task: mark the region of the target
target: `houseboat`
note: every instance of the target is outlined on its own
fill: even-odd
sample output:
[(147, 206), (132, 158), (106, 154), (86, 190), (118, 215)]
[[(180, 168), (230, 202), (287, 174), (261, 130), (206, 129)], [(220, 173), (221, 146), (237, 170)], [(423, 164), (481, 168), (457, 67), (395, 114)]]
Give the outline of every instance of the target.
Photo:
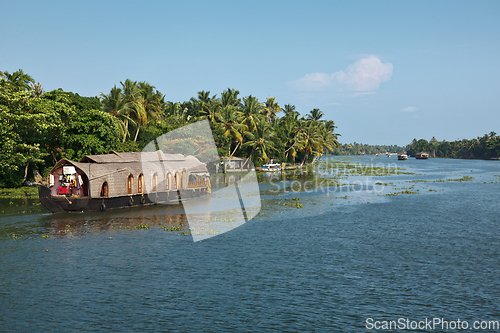
[(408, 155), (405, 153), (402, 153), (398, 154), (398, 160), (408, 160)]
[(429, 158), (429, 154), (424, 152), (421, 152), (416, 154), (416, 159), (427, 159)]
[(166, 154), (159, 150), (154, 152), (133, 152), (119, 153), (111, 150), (108, 154), (84, 156), (79, 162), (63, 159), (59, 160), (49, 173), (47, 180), (48, 186), (39, 185), (39, 195), (40, 201), (45, 207), (53, 212), (72, 211), (93, 211), (150, 205), (158, 203), (177, 204), (182, 200), (200, 196), (210, 192), (209, 174), (206, 165), (193, 156), (185, 156), (181, 154)]

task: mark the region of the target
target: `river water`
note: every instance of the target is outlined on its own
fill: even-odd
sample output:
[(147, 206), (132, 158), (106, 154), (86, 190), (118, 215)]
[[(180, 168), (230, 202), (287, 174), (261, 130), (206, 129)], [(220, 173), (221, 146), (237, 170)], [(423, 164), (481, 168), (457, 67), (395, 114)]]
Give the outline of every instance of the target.
[[(193, 242), (182, 207), (157, 206), (99, 213), (51, 214), (32, 199), (0, 200), (0, 332), (168, 331), (191, 332), (239, 332), (262, 331), (293, 332), (358, 332), (373, 331), (385, 322), (403, 320), (408, 324), (440, 317), (450, 325), (459, 319), (471, 328), (475, 321), (500, 321), (500, 161), (438, 159), (398, 161), (394, 158), (364, 156), (324, 158), (311, 172), (282, 175), (259, 175), (262, 209), (254, 219), (233, 230), (199, 242)], [(422, 332), (453, 332), (453, 327), (427, 327)]]

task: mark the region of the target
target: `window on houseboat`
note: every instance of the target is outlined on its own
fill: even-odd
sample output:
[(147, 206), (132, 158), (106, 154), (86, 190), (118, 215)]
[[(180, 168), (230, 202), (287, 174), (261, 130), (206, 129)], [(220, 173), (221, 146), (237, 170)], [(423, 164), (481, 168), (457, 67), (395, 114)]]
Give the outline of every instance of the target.
[(100, 194), (101, 197), (107, 197), (108, 195), (108, 183), (106, 182), (105, 181), (102, 185), (101, 191)]
[(152, 179), (152, 192), (156, 192), (157, 191), (157, 187), (158, 175), (157, 173), (154, 173)]
[(175, 187), (178, 191), (179, 187), (179, 175), (177, 172), (175, 175)]
[(129, 175), (127, 181), (127, 194), (133, 194), (133, 175)]
[(185, 184), (184, 184), (186, 180), (186, 171), (184, 171), (182, 172), (181, 183), (181, 188), (184, 188), (185, 186)]
[(138, 193), (143, 193), (143, 174), (140, 174), (138, 178)]

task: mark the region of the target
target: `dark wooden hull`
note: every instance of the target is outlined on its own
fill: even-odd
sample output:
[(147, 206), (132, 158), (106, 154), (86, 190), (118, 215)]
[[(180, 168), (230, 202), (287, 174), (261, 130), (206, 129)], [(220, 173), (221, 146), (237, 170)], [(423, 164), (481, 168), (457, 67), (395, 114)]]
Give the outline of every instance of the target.
[(115, 197), (102, 197), (98, 198), (80, 197), (52, 196), (49, 188), (42, 185), (38, 185), (40, 203), (52, 212), (77, 211), (102, 211), (112, 209), (117, 209), (138, 207), (159, 204), (169, 204), (174, 205), (182, 203), (180, 199), (188, 199), (201, 196), (207, 193), (207, 188), (193, 188), (164, 192), (157, 192), (156, 195), (140, 194)]

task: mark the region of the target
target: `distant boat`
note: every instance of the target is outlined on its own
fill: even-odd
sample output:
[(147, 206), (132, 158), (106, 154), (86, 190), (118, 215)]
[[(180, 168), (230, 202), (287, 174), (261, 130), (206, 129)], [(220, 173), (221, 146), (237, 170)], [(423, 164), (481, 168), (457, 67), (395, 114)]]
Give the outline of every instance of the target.
[(386, 156), (389, 157), (393, 156), (392, 155), (391, 153), (387, 152), (386, 151)]
[(262, 166), (262, 171), (280, 171), (281, 169), (281, 164), (275, 163), (266, 164)]
[(405, 153), (402, 153), (398, 154), (398, 160), (408, 160), (408, 155)]
[(429, 154), (424, 152), (421, 152), (416, 154), (416, 159), (427, 159), (429, 158)]

